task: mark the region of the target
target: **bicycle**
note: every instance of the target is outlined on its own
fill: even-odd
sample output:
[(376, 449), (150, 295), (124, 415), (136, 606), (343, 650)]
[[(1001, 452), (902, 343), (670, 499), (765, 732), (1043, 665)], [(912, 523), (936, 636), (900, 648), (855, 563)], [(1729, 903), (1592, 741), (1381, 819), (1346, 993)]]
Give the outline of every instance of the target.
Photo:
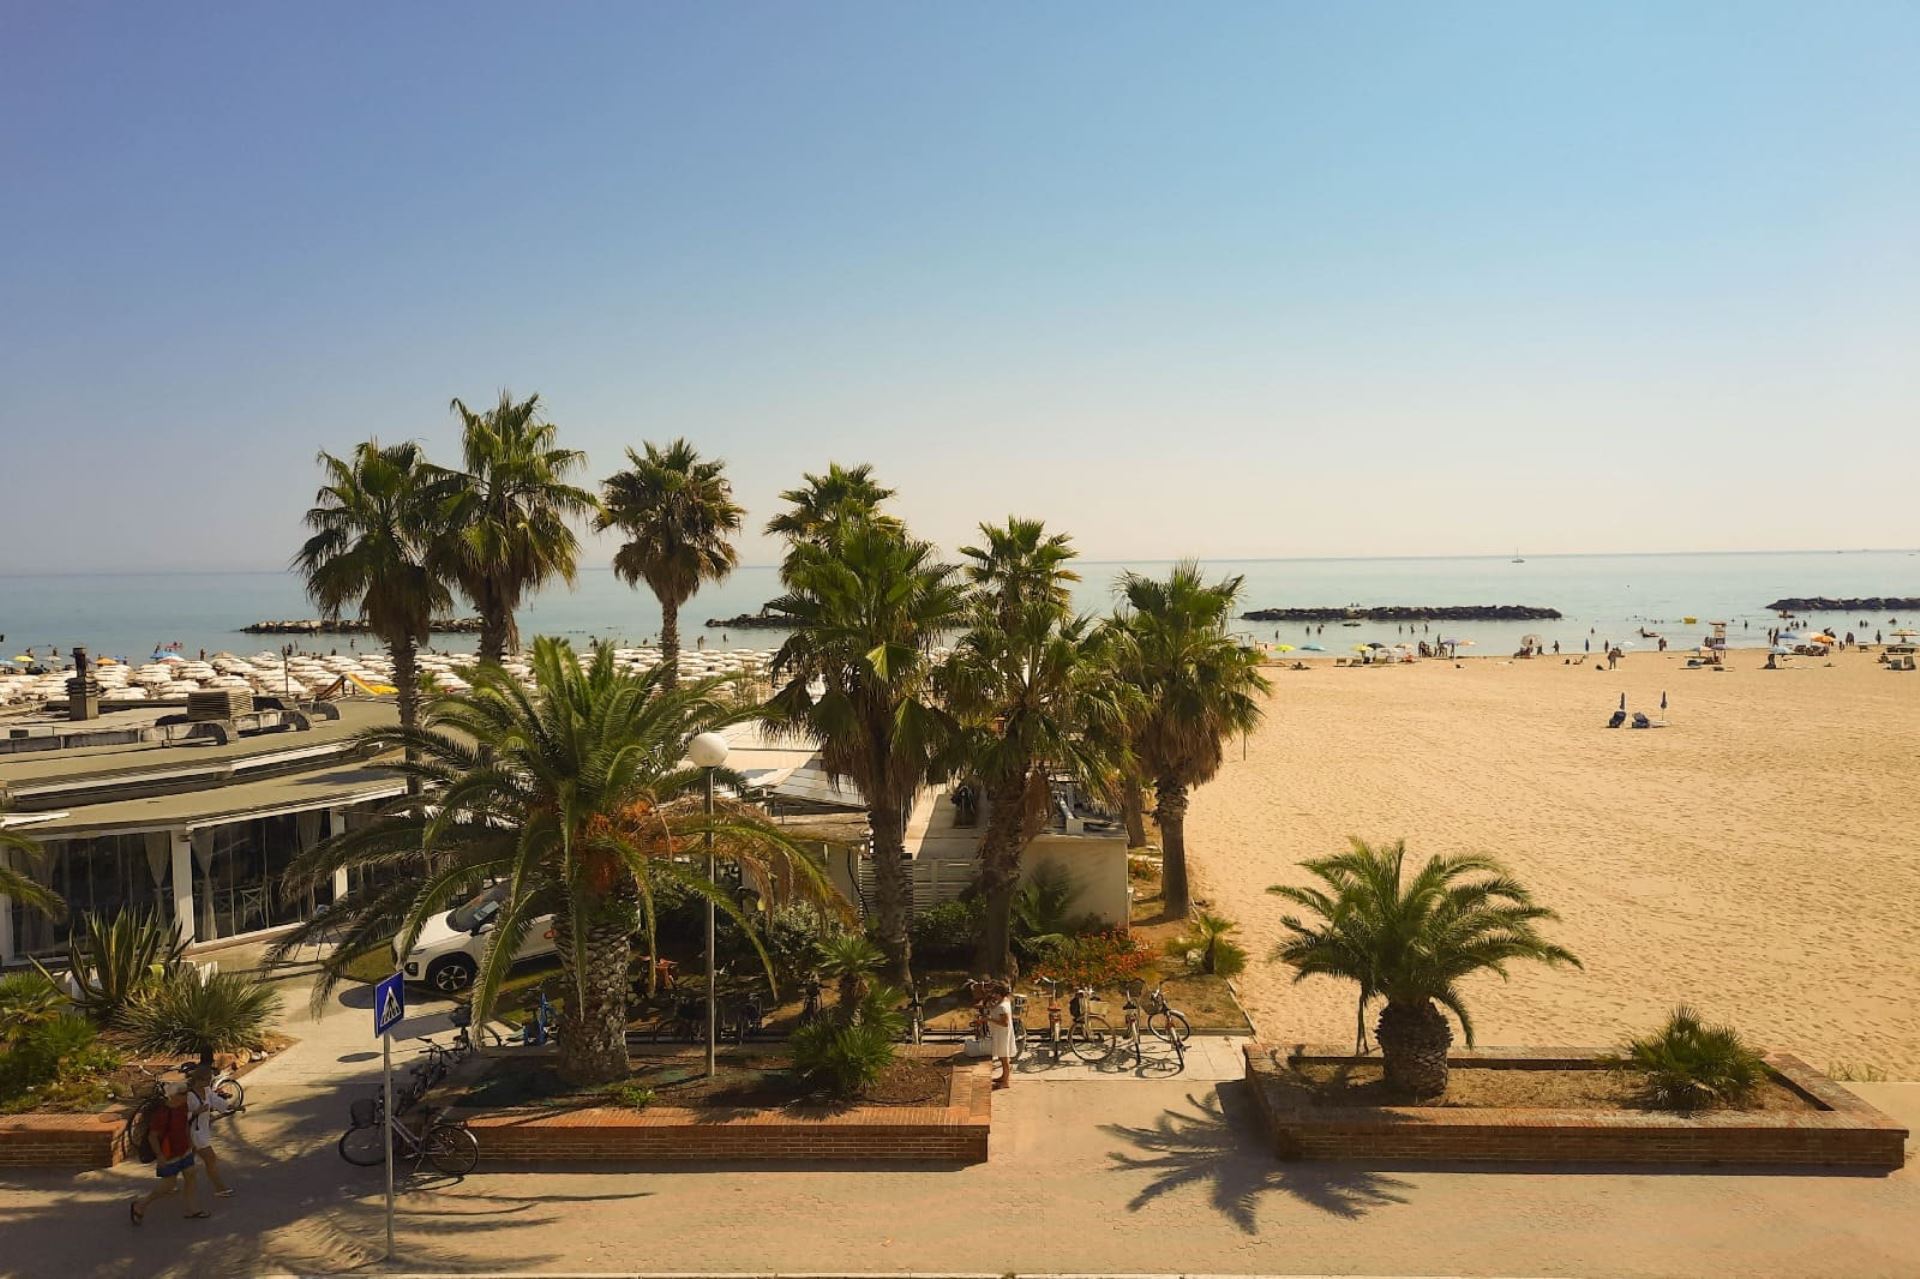
[(798, 1017), (798, 1024), (804, 1026), (820, 1018), (824, 1013), (823, 996), (823, 985), (817, 973), (809, 973), (805, 982), (803, 1004)]
[(1063, 981), (1044, 975), (1036, 975), (1033, 979), (1036, 984), (1045, 986), (1047, 995), (1047, 1037), (1052, 1049), (1053, 1060), (1056, 1064), (1061, 1061), (1065, 1050), (1063, 1039), (1063, 1009), (1059, 999), (1059, 990)]
[(907, 1033), (909, 1042), (917, 1046), (923, 1042), (924, 1032), (924, 1006), (917, 989), (917, 984), (910, 982), (908, 986), (907, 1019)]
[(423, 1112), (419, 1134), (397, 1119), (386, 1119), (379, 1097), (355, 1102), (350, 1110), (350, 1126), (337, 1145), (343, 1160), (360, 1168), (383, 1164), (387, 1153), (386, 1141), (392, 1141), (396, 1161), (412, 1156), (412, 1170), (417, 1172), (422, 1162), (429, 1162), (446, 1176), (464, 1176), (476, 1166), (479, 1154), (478, 1140), (463, 1123), (451, 1122), (435, 1117), (445, 1112), (428, 1106)]
[[(455, 1031), (451, 1050), (456, 1056), (456, 1060), (471, 1054), (484, 1045), (490, 1035), (494, 1046), (502, 1046), (505, 1041), (502, 1035), (484, 1023), (475, 1028), (473, 1021), (471, 1005), (461, 1003), (450, 1015), (450, 1021)], [(476, 1029), (479, 1037), (476, 1042)]]
[(1183, 1049), (1185, 1043), (1191, 1036), (1191, 1028), (1186, 1016), (1168, 1003), (1164, 994), (1164, 983), (1160, 983), (1150, 992), (1146, 1021), (1149, 1032), (1161, 1040), (1172, 1043)]
[(1094, 988), (1089, 985), (1075, 988), (1068, 1002), (1069, 1023), (1066, 1032), (1069, 1047), (1081, 1060), (1090, 1064), (1098, 1064), (1111, 1056), (1114, 1044), (1113, 1030), (1109, 1022), (1100, 1012), (1102, 1005)]
[(655, 1042), (687, 1041), (705, 1043), (707, 1026), (704, 997), (689, 997), (682, 995), (674, 998), (650, 1030), (650, 1038)]

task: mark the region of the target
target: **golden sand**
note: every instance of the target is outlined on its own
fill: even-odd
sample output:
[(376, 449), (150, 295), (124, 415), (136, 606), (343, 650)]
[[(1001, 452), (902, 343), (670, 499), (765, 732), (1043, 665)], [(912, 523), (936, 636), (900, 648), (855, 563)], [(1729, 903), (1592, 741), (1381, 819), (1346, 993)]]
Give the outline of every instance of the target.
[[(1467, 991), (1481, 1044), (1605, 1044), (1652, 1025), (1682, 1000), (1737, 1026), (1758, 1044), (1795, 1053), (1818, 1068), (1871, 1066), (1894, 1078), (1920, 1078), (1920, 673), (1892, 673), (1858, 652), (1765, 672), (1762, 655), (1736, 654), (1732, 671), (1685, 670), (1682, 656), (1631, 654), (1614, 673), (1560, 662), (1484, 658), (1387, 668), (1276, 670), (1268, 721), (1195, 798), (1188, 826), (1199, 896), (1242, 923), (1254, 960), (1238, 985), (1263, 1036), (1280, 1041), (1352, 1042), (1354, 988), (1322, 978), (1293, 986), (1291, 971), (1264, 961), (1285, 906), (1265, 885), (1307, 879), (1296, 862), (1342, 848), (1349, 832), (1374, 841), (1405, 837), (1414, 853), (1484, 851), (1503, 859), (1563, 921), (1547, 927), (1585, 962), (1584, 970), (1518, 965), (1504, 986), (1496, 976), (1473, 980)], [(1603, 727), (1621, 697), (1657, 718), (1661, 691), (1669, 693), (1671, 726), (1647, 732)]]

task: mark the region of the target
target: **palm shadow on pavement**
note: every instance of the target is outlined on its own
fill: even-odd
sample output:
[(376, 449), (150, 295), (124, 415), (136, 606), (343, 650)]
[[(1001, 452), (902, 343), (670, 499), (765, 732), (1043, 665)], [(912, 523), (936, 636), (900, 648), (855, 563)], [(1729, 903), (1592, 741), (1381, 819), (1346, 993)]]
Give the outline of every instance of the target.
[(1374, 1208), (1403, 1203), (1412, 1183), (1367, 1169), (1326, 1162), (1279, 1161), (1267, 1141), (1245, 1083), (1221, 1083), (1212, 1095), (1189, 1094), (1186, 1100), (1192, 1111), (1166, 1110), (1151, 1127), (1105, 1124), (1102, 1129), (1142, 1152), (1112, 1151), (1113, 1172), (1148, 1172), (1153, 1176), (1128, 1202), (1129, 1211), (1138, 1211), (1165, 1195), (1192, 1186), (1207, 1186), (1212, 1207), (1246, 1234), (1257, 1234), (1260, 1200), (1280, 1193), (1337, 1218), (1358, 1219)]

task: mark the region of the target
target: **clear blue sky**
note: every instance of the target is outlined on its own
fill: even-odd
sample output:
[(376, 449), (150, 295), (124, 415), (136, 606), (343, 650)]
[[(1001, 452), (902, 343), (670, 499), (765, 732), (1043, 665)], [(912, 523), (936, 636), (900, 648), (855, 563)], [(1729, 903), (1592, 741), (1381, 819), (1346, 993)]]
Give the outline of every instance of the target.
[(780, 488), (831, 458), (875, 463), (921, 531), (951, 546), (980, 518), (1043, 514), (1099, 558), (1913, 545), (1920, 421), (1920, 4), (1499, 5), (100, 4), (14, 0), (0, 14), (0, 540), (46, 568), (278, 567), (295, 547), (319, 449), (413, 435), (451, 459), (449, 398), (535, 391), (603, 475), (628, 443), (683, 434), (728, 459), (757, 526)]

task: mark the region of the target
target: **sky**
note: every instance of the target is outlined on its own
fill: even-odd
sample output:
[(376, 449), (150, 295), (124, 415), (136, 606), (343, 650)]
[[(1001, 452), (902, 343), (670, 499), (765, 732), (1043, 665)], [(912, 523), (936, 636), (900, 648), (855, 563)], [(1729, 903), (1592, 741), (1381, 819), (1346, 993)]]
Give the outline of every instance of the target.
[(12, 0), (0, 6), (0, 539), (22, 567), (60, 572), (281, 567), (297, 545), (321, 450), (411, 437), (456, 460), (450, 401), (535, 392), (599, 479), (630, 445), (682, 435), (726, 461), (752, 525), (743, 561), (775, 558), (758, 528), (803, 470), (870, 461), (918, 532), (951, 548), (981, 520), (1040, 515), (1097, 560), (1913, 546), (1920, 417), (1920, 7), (1910, 3), (979, 5), (784, 3), (161, 5)]

